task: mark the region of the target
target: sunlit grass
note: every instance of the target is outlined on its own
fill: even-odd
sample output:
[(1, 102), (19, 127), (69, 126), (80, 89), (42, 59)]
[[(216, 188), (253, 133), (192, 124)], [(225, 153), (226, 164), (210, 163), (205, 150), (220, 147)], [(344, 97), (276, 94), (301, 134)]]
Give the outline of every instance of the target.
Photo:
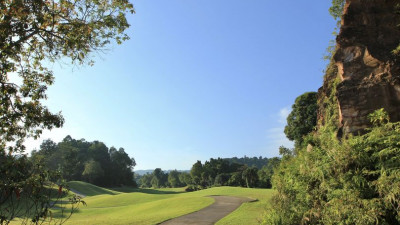
[(104, 194), (109, 194), (111, 195), (120, 194), (120, 192), (96, 186), (85, 182), (79, 181), (70, 181), (72, 182), (68, 182), (68, 184), (69, 188), (73, 189), (86, 196), (92, 196)]
[[(232, 213), (217, 223), (218, 225), (227, 224), (258, 224), (264, 212), (264, 209), (274, 191), (267, 189), (253, 189), (234, 187), (216, 187), (204, 190), (193, 192), (184, 192), (184, 188), (147, 189), (129, 188), (128, 187), (120, 188), (106, 189), (82, 182), (72, 182), (71, 187), (76, 190), (87, 195), (84, 199), (88, 206), (81, 206), (79, 210), (73, 214), (66, 224), (136, 224), (140, 225), (149, 224), (155, 224), (199, 210), (212, 204), (214, 199), (206, 196), (215, 195), (222, 195), (247, 197), (257, 201), (245, 203)], [(58, 210), (54, 210), (55, 216)]]

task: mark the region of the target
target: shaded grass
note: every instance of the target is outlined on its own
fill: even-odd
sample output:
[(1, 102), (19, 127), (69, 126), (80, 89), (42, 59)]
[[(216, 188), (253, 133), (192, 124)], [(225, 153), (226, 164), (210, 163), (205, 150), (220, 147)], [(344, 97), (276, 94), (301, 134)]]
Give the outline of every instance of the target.
[(120, 187), (116, 188), (111, 188), (111, 190), (119, 192), (128, 193), (137, 192), (151, 194), (170, 194), (183, 193), (185, 192), (183, 188), (163, 188), (159, 189), (143, 188), (139, 188), (123, 187)]

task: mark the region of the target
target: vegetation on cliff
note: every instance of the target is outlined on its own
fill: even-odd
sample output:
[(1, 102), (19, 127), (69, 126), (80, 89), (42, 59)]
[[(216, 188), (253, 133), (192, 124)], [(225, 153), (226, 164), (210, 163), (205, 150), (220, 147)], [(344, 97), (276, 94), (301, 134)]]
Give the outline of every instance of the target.
[[(366, 129), (363, 135), (356, 136), (340, 132), (340, 110), (338, 106), (337, 87), (340, 82), (338, 75), (338, 70), (332, 59), (326, 71), (323, 88), (319, 92), (318, 104), (319, 108), (317, 131), (303, 137), (303, 143), (295, 148), (295, 154), (286, 154), (282, 159), (280, 166), (275, 172), (272, 180), (277, 192), (273, 197), (272, 204), (264, 220), (264, 224), (400, 224), (400, 126), (400, 122), (389, 122), (389, 115), (381, 108), (368, 116), (373, 127)], [(330, 13), (338, 19), (344, 4), (342, 0), (334, 1)]]

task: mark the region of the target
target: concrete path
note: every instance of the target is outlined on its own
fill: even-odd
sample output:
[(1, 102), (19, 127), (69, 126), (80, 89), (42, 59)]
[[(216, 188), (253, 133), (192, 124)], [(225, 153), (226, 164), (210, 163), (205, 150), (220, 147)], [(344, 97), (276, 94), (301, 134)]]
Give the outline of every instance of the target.
[(243, 203), (252, 201), (252, 199), (246, 198), (226, 196), (208, 196), (215, 199), (215, 202), (211, 205), (199, 211), (192, 213), (176, 218), (160, 223), (160, 225), (210, 225), (214, 224), (218, 221), (232, 212), (236, 209)]
[(69, 190), (78, 196), (82, 198), (86, 197), (87, 196), (83, 194), (72, 188), (69, 188)]

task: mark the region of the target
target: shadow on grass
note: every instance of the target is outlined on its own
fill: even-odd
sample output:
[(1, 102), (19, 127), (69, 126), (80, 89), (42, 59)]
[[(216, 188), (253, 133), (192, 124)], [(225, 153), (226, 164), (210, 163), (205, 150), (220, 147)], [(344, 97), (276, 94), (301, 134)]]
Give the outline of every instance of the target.
[[(52, 209), (52, 218), (57, 219), (68, 219), (69, 217), (80, 212), (80, 208), (84, 206), (80, 205), (79, 208), (73, 210), (75, 211), (71, 214), (73, 215), (69, 214), (71, 213), (70, 209), (65, 209), (64, 212), (60, 212), (63, 211), (59, 208), (56, 208)], [(57, 224), (56, 222), (55, 224)]]
[(125, 193), (134, 193), (134, 192), (138, 193), (155, 194), (174, 194), (185, 193), (185, 191), (172, 191), (156, 189), (138, 188), (120, 187), (122, 188), (109, 188), (112, 190)]

